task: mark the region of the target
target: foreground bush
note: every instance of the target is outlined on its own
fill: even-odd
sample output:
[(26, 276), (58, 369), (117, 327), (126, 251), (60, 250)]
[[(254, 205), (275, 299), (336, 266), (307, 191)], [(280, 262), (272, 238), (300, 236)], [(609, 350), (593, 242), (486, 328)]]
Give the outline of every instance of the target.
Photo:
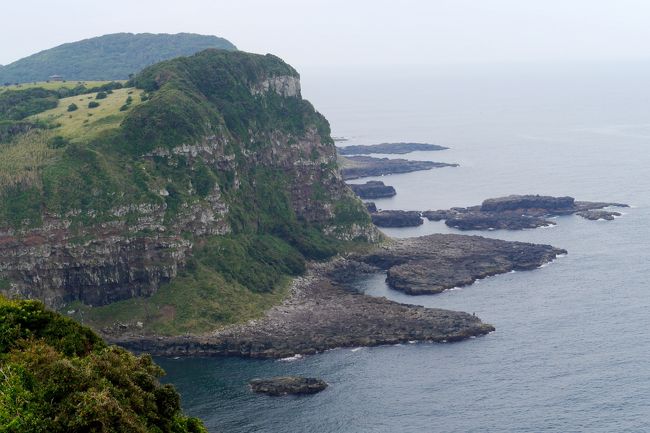
[(9, 301), (0, 297), (0, 432), (7, 433), (111, 432), (130, 433), (206, 433), (199, 419), (185, 417), (181, 412), (179, 394), (169, 385), (161, 385), (158, 380), (164, 373), (148, 355), (136, 356), (118, 347), (108, 346), (88, 328), (47, 309), (38, 301)]

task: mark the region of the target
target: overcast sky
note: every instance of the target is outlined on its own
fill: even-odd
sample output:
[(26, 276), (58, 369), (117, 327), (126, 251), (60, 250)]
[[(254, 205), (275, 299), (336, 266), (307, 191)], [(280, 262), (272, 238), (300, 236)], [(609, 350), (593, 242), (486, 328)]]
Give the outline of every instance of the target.
[(0, 8), (3, 23), (0, 27), (0, 64), (5, 64), (38, 51), (63, 43), (114, 32), (142, 32), (165, 33), (190, 32), (223, 36), (245, 51), (276, 54), (298, 68), (319, 66), (366, 65), (370, 66), (439, 64), (644, 59), (650, 58), (650, 0), (642, 0), (300, 0), (52, 0), (5, 0)]

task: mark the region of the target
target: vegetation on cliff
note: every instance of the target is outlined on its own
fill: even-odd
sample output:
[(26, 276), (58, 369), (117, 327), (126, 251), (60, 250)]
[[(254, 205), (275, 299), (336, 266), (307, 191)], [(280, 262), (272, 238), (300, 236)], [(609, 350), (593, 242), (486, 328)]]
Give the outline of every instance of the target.
[(42, 432), (82, 432), (201, 433), (206, 431), (199, 420), (184, 416), (180, 409), (180, 397), (170, 385), (161, 385), (157, 379), (164, 374), (148, 355), (135, 356), (122, 349), (107, 345), (89, 329), (47, 309), (39, 301), (10, 301), (0, 296), (0, 431), (9, 433)]
[(58, 75), (67, 80), (112, 80), (127, 79), (130, 74), (135, 74), (145, 67), (161, 61), (181, 56), (187, 56), (208, 48), (235, 50), (235, 46), (224, 38), (186, 33), (174, 34), (147, 34), (116, 33), (64, 44), (32, 55), (5, 66), (0, 66), (0, 83), (22, 83), (48, 80), (51, 75)]

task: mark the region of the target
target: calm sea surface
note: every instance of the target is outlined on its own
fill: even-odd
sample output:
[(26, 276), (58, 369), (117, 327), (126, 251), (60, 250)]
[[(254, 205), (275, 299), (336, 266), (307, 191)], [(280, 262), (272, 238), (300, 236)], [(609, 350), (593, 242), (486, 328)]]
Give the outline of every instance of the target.
[[(650, 429), (650, 65), (632, 64), (428, 70), (303, 71), (303, 94), (330, 120), (334, 135), (349, 137), (348, 145), (398, 141), (423, 141), (449, 146), (450, 151), (410, 153), (407, 158), (460, 163), (457, 167), (380, 178), (397, 189), (395, 198), (376, 201), (379, 208), (426, 210), (478, 204), (485, 198), (516, 193), (571, 195), (581, 200), (621, 201), (634, 205), (613, 222), (590, 222), (574, 216), (556, 218), (557, 227), (516, 232), (497, 231), (480, 234), (504, 239), (546, 243), (569, 250), (569, 254), (538, 270), (495, 276), (464, 288), (437, 295), (413, 297), (389, 290), (380, 274), (359, 282), (359, 290), (403, 302), (473, 312), (498, 329), (488, 336), (453, 344), (416, 344), (374, 348), (340, 349), (294, 361), (262, 361), (231, 359), (158, 359), (182, 395), (185, 410), (203, 419), (211, 432), (642, 432)], [(246, 384), (249, 378), (299, 373), (324, 378), (331, 386), (316, 396), (272, 398), (250, 394)], [(418, 228), (385, 230), (390, 236), (405, 237), (452, 231), (440, 223), (426, 223)]]

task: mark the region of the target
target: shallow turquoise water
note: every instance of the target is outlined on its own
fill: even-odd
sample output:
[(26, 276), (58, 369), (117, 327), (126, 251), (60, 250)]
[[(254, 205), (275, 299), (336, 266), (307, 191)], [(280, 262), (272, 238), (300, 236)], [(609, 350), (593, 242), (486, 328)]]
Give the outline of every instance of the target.
[[(381, 274), (365, 279), (357, 287), (367, 293), (409, 303), (474, 312), (498, 329), (488, 336), (452, 344), (423, 344), (335, 350), (293, 361), (262, 361), (231, 359), (158, 359), (181, 393), (185, 410), (204, 419), (211, 432), (493, 432), (650, 431), (650, 226), (650, 92), (648, 66), (595, 67), (474, 71), (384, 71), (380, 73), (303, 71), (304, 94), (331, 120), (334, 135), (350, 137), (349, 144), (367, 144), (388, 141), (426, 141), (453, 147), (449, 151), (413, 153), (406, 157), (461, 163), (461, 167), (384, 177), (399, 193), (394, 198), (376, 201), (380, 208), (425, 210), (477, 204), (485, 198), (514, 193), (570, 195), (582, 200), (624, 201), (635, 206), (614, 222), (590, 222), (574, 216), (558, 218), (554, 228), (511, 232), (498, 231), (480, 234), (501, 238), (553, 244), (570, 252), (544, 268), (488, 278), (466, 288), (432, 296), (411, 297), (388, 289)], [(321, 377), (332, 385), (321, 394), (304, 398), (270, 398), (251, 394), (246, 385), (249, 378), (292, 373)], [(386, 230), (390, 235), (400, 237), (452, 231), (440, 223), (429, 223), (417, 228)]]

